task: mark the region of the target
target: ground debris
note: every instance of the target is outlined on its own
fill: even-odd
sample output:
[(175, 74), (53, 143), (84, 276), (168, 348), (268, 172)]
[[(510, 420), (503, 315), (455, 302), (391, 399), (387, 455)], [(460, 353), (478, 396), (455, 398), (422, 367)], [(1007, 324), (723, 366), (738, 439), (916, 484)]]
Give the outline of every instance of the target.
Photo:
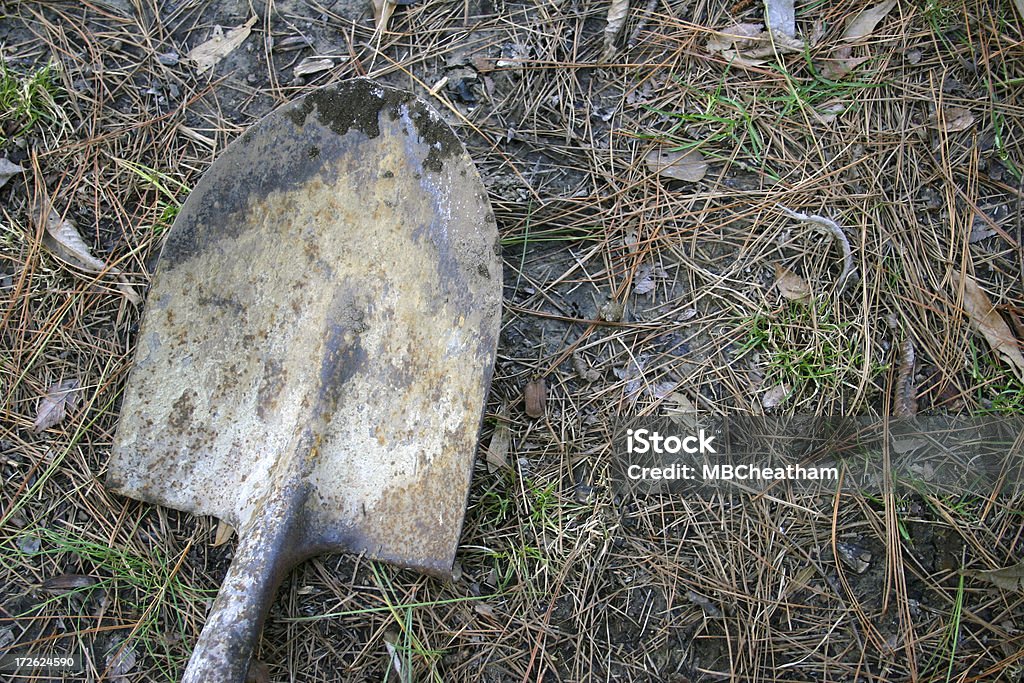
[(970, 275), (961, 276), (954, 271), (952, 280), (963, 289), (963, 309), (972, 325), (1011, 368), (1018, 378), (1024, 380), (1024, 358), (1019, 345), (1009, 327), (997, 311), (986, 293)]
[(195, 65), (197, 74), (204, 73), (212, 68), (231, 52), (241, 45), (250, 34), (253, 26), (257, 22), (257, 17), (253, 15), (247, 22), (236, 27), (225, 33), (222, 27), (215, 26), (211, 38), (195, 47), (189, 52), (188, 57)]
[(776, 278), (775, 285), (784, 298), (788, 300), (803, 303), (810, 301), (811, 297), (811, 291), (809, 286), (804, 279), (792, 271), (779, 264), (774, 264), (775, 278)]
[(232, 525), (223, 520), (218, 520), (213, 542), (211, 543), (211, 547), (218, 547), (227, 543), (234, 535), (235, 531)]
[(991, 570), (968, 570), (963, 572), (964, 576), (975, 578), (988, 582), (1004, 590), (1020, 591), (1024, 590), (1024, 562), (1021, 562), (1008, 567)]
[(649, 170), (663, 177), (688, 182), (696, 182), (704, 178), (708, 168), (708, 164), (702, 155), (696, 149), (675, 150), (659, 147), (650, 151), (645, 155), (644, 160)]
[(850, 20), (840, 40), (840, 45), (833, 50), (828, 58), (820, 68), (823, 75), (827, 78), (835, 80), (845, 76), (858, 66), (868, 60), (869, 56), (853, 57), (852, 53), (854, 44), (871, 34), (877, 26), (889, 13), (896, 5), (896, 0), (884, 0), (886, 1), (864, 9)]
[(45, 224), (46, 231), (43, 237), (43, 244), (59, 259), (72, 266), (89, 273), (96, 274), (108, 272), (118, 277), (119, 283), (117, 287), (132, 304), (142, 304), (142, 298), (116, 267), (110, 266), (92, 255), (88, 246), (81, 237), (75, 224), (68, 218), (62, 218), (51, 205), (46, 196), (37, 208), (35, 213)]
[(492, 474), (504, 469), (510, 469), (507, 457), (511, 444), (511, 433), (508, 425), (505, 421), (501, 420), (499, 415), (499, 421), (496, 425), (490, 441), (486, 450), (486, 461), (488, 472)]
[(527, 383), (524, 388), (524, 395), (525, 411), (528, 416), (532, 418), (540, 418), (545, 415), (546, 407), (546, 384), (544, 378), (540, 377), (536, 377)]
[(80, 386), (80, 381), (76, 378), (70, 378), (51, 385), (46, 391), (45, 395), (40, 398), (34, 423), (34, 432), (39, 433), (62, 422), (68, 414), (76, 409), (81, 399), (81, 394), (77, 391)]
[(305, 57), (294, 69), (293, 73), (296, 78), (317, 74), (332, 69), (335, 65), (334, 61), (328, 57)]
[(870, 551), (857, 544), (846, 542), (837, 541), (835, 545), (837, 556), (842, 563), (857, 574), (862, 574), (866, 572), (870, 566), (872, 555)]
[(768, 410), (773, 409), (783, 404), (789, 397), (791, 393), (791, 389), (788, 384), (782, 383), (771, 388), (762, 396), (762, 406)]
[(26, 170), (21, 166), (12, 162), (7, 157), (0, 158), (0, 189), (14, 176), (24, 172)]
[(137, 656), (133, 647), (125, 642), (118, 642), (108, 650), (106, 657), (106, 680), (112, 683), (127, 683), (131, 680), (128, 675), (135, 667), (137, 663)]
[(615, 45), (620, 33), (625, 25), (629, 12), (630, 6), (629, 0), (611, 0), (607, 15), (607, 22), (604, 30), (603, 39), (603, 50), (601, 61), (607, 61), (613, 57), (616, 51)]
[(777, 35), (781, 35), (791, 38), (795, 38), (796, 31), (795, 22), (795, 13), (794, 0), (767, 0), (765, 3), (765, 15), (766, 23), (770, 31)]
[(823, 216), (797, 212), (778, 204), (779, 209), (789, 217), (814, 226), (823, 233), (831, 235), (839, 245), (842, 253), (843, 265), (842, 271), (836, 282), (838, 294), (842, 294), (848, 285), (854, 273), (854, 264), (851, 244), (844, 231), (835, 221)]
[(371, 4), (373, 9), (376, 29), (378, 34), (387, 32), (389, 23), (394, 11), (398, 4), (395, 0), (371, 0)]
[(929, 126), (948, 133), (964, 131), (970, 128), (974, 125), (975, 119), (971, 111), (963, 107), (955, 106), (946, 106), (938, 109), (929, 119)]
[(91, 587), (97, 584), (98, 580), (91, 576), (75, 574), (63, 574), (45, 579), (44, 579), (40, 586), (41, 590), (57, 594), (67, 593)]

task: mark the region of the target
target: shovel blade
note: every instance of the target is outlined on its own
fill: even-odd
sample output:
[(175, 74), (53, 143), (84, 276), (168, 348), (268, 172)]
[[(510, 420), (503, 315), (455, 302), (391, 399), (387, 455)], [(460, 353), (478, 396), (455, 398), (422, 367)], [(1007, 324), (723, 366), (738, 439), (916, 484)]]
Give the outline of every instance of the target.
[[(322, 88), (273, 112), (226, 149), (188, 198), (168, 236), (150, 292), (108, 471), (107, 486), (124, 495), (194, 513), (217, 516), (244, 531), (254, 513), (270, 496), (299, 496), (294, 562), (317, 552), (350, 551), (443, 576), (450, 571), (462, 524), (478, 434), (492, 371), (500, 322), (501, 276), (497, 229), (478, 174), (460, 141), (432, 109), (407, 93), (359, 79)], [(293, 445), (309, 434), (312, 447), (297, 453)]]

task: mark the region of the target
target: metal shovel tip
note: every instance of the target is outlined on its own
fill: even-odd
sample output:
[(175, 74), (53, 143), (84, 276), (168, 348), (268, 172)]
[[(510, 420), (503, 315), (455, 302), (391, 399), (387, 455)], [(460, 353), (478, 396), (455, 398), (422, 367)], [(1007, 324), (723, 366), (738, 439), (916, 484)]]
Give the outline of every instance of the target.
[(317, 552), (350, 551), (445, 577), (450, 572), (465, 510), (472, 464), (495, 354), (500, 319), (501, 275), (497, 231), (481, 182), (462, 144), (435, 112), (408, 93), (359, 79), (320, 89), (271, 113), (228, 147), (189, 196), (168, 237), (149, 296), (107, 476), (108, 487), (127, 496), (228, 521), (245, 535), (282, 536), (262, 552), (281, 554), (276, 566), (286, 567)]

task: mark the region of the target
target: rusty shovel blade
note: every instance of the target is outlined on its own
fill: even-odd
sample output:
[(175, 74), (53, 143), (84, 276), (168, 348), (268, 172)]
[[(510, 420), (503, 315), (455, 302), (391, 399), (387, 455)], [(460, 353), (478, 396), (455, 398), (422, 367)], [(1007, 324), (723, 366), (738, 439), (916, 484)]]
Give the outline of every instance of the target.
[(500, 320), (501, 276), (497, 229), (480, 178), (459, 139), (430, 107), (410, 94), (360, 78), (322, 88), (276, 110), (225, 149), (187, 199), (169, 233), (150, 292), (107, 475), (108, 487), (123, 495), (227, 521), (240, 531), (236, 555), (185, 673), (185, 681), (242, 681), (269, 605), (282, 576), (299, 561), (320, 552), (349, 551), (444, 577), (451, 570), (464, 516), (476, 444), (495, 357)]

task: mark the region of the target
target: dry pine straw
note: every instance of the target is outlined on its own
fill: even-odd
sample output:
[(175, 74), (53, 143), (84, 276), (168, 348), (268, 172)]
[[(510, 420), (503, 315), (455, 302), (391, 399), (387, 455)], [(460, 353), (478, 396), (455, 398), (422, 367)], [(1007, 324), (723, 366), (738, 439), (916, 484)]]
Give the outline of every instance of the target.
[[(508, 468), (478, 465), (464, 531), (459, 580), (447, 585), (352, 558), (319, 558), (297, 569), (275, 603), (259, 655), (275, 678), (316, 681), (404, 675), (427, 680), (825, 680), (1012, 680), (1021, 671), (1021, 596), (958, 573), (1013, 564), (1019, 556), (1019, 500), (962, 501), (846, 494), (620, 499), (605, 485), (612, 417), (694, 405), (701, 413), (754, 412), (779, 382), (793, 388), (781, 410), (797, 413), (893, 413), (903, 346), (914, 343), (916, 399), (922, 411), (1016, 410), (1024, 388), (967, 322), (954, 274), (972, 275), (1012, 325), (1021, 308), (1020, 211), (1022, 25), (1007, 3), (900, 3), (858, 51), (872, 58), (849, 78), (832, 84), (815, 78), (804, 54), (745, 71), (703, 50), (713, 29), (759, 18), (757, 5), (699, 2), (649, 4), (633, 8), (609, 63), (594, 68), (603, 50), (604, 4), (504, 3), (484, 14), (474, 3), (422, 3), (398, 10), (377, 43), (367, 15), (346, 15), (347, 6), (279, 2), (260, 12), (248, 44), (206, 78), (185, 63), (161, 64), (154, 54), (185, 53), (219, 23), (232, 27), (247, 19), (200, 3), (143, 8), (140, 17), (101, 3), (18, 4), (3, 18), (5, 63), (16, 74), (56, 62), (59, 114), (3, 147), (29, 170), (3, 188), (2, 419), (0, 514), (0, 630), (44, 652), (85, 651), (91, 676), (126, 660), (107, 653), (132, 649), (131, 680), (168, 680), (181, 670), (231, 550), (211, 547), (215, 522), (113, 498), (100, 483), (140, 314), (117, 290), (115, 279), (69, 270), (46, 251), (30, 207), (44, 190), (94, 250), (141, 287), (151, 272), (169, 212), (222, 148), (260, 114), (320, 83), (366, 74), (424, 92), (454, 68), (474, 67), (475, 108), (446, 86), (430, 95), (467, 141), (487, 183), (505, 243), (507, 291), (504, 332), (483, 444), (500, 420), (509, 430)], [(694, 144), (710, 163), (705, 179), (687, 186), (658, 179), (641, 161), (654, 144)], [(826, 54), (860, 4), (849, 1), (800, 7), (800, 30), (820, 33), (810, 59)], [(63, 422), (39, 435), (31, 431), (38, 400), (53, 383), (73, 377), (80, 382), (81, 402)], [(842, 262), (834, 240), (794, 221), (788, 210), (832, 218), (846, 230), (858, 275), (845, 289), (835, 286)], [(776, 264), (800, 275), (814, 298), (808, 307), (787, 303), (773, 284)], [(335, 55), (334, 68), (294, 84), (294, 64), (315, 51)], [(539, 375), (546, 380), (545, 416), (525, 415), (522, 387)], [(861, 576), (839, 559), (845, 543), (871, 552), (870, 569)], [(968, 108), (975, 123), (958, 132), (941, 123), (950, 107)], [(318, 46), (299, 53), (268, 45), (302, 32)], [(164, 193), (139, 168), (165, 173)]]

